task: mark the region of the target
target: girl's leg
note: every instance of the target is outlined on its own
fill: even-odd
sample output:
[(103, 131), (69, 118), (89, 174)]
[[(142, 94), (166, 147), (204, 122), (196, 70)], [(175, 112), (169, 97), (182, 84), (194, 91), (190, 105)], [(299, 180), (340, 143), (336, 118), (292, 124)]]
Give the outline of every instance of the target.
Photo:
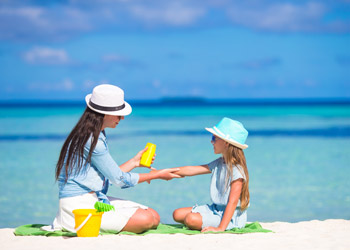
[(191, 213), (192, 209), (192, 207), (183, 207), (185, 208), (181, 208), (174, 210), (173, 215), (173, 219), (177, 222), (184, 224), (185, 219), (187, 215)]
[(129, 220), (125, 226), (122, 230), (123, 231), (127, 231), (137, 233), (141, 233), (149, 229), (157, 227), (159, 223), (159, 217), (158, 213), (154, 210), (150, 208), (146, 209), (143, 209), (139, 208)]
[(201, 217), (200, 213), (192, 213), (192, 212), (188, 214), (187, 215), (185, 218), (184, 223), (188, 228), (196, 230), (201, 230), (202, 228), (202, 223), (203, 225), (202, 219), (202, 215)]
[(198, 213), (192, 213), (192, 207), (184, 207), (186, 208), (182, 208), (176, 209), (173, 213), (173, 217), (175, 221), (180, 223), (184, 224), (191, 229), (200, 230), (202, 229), (202, 224), (203, 224), (202, 220), (202, 216)]

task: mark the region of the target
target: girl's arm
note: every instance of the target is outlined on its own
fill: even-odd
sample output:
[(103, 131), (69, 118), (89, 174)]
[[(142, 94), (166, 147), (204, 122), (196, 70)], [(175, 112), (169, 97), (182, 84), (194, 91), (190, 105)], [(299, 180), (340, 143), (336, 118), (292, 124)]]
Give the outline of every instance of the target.
[(180, 177), (188, 176), (192, 176), (196, 175), (207, 174), (211, 173), (211, 172), (208, 165), (199, 165), (197, 166), (188, 166), (178, 167), (179, 171), (176, 172), (176, 174), (182, 176)]
[(208, 165), (201, 165), (197, 166), (185, 166), (176, 168), (172, 168), (159, 170), (154, 170), (149, 173), (143, 173), (139, 174), (139, 179), (138, 183), (145, 182), (146, 180), (149, 184), (151, 180), (156, 179), (170, 180), (174, 178), (181, 178), (185, 176), (189, 176), (212, 173), (211, 172)]
[(225, 231), (235, 211), (240, 196), (243, 183), (243, 179), (238, 179), (234, 181), (233, 181), (230, 186), (231, 186), (228, 203), (226, 207), (225, 211), (219, 226), (217, 227), (206, 227), (202, 229), (202, 232), (213, 231)]
[(168, 168), (170, 169), (154, 170), (149, 173), (140, 173), (139, 175), (139, 179), (138, 183), (145, 182), (145, 181), (149, 182), (154, 179), (157, 179), (170, 180), (174, 178), (181, 178), (181, 176), (176, 173), (179, 169), (180, 168)]

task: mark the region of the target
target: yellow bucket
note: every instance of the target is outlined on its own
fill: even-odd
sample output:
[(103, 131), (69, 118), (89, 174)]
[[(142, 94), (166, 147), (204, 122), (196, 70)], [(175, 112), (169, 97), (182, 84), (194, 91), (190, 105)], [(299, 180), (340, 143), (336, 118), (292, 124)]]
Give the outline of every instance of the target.
[(72, 211), (75, 216), (75, 228), (77, 232), (77, 236), (80, 237), (97, 237), (99, 234), (101, 223), (102, 216), (103, 212), (97, 212), (97, 210), (93, 209), (77, 209)]

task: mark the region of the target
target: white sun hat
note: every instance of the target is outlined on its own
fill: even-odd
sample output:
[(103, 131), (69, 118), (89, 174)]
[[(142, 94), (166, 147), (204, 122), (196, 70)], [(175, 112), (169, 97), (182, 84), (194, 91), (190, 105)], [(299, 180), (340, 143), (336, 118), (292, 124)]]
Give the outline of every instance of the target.
[(88, 94), (85, 98), (86, 103), (89, 108), (99, 113), (104, 114), (119, 116), (124, 116), (128, 115), (132, 112), (132, 108), (128, 103), (124, 101), (124, 91), (120, 88), (116, 86), (108, 84), (103, 84), (96, 86), (93, 90), (92, 94)]
[(242, 149), (245, 149), (249, 146), (245, 144), (246, 139), (248, 135), (248, 131), (244, 128), (243, 124), (238, 121), (234, 120), (224, 117), (217, 125), (212, 128), (204, 128), (208, 131), (214, 135), (233, 145)]

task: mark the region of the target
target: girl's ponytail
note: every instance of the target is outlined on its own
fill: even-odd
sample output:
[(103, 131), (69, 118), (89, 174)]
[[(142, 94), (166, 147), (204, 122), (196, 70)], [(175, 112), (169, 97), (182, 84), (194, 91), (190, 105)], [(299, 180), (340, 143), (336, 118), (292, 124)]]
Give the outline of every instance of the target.
[(223, 153), (224, 160), (228, 169), (226, 179), (226, 187), (228, 187), (230, 183), (228, 183), (230, 179), (230, 175), (232, 177), (233, 167), (237, 167), (243, 176), (245, 176), (245, 180), (243, 182), (240, 198), (241, 204), (241, 211), (245, 210), (248, 207), (250, 199), (249, 188), (249, 175), (246, 163), (246, 159), (243, 150), (237, 147), (230, 144), (229, 144), (228, 148), (224, 154)]

